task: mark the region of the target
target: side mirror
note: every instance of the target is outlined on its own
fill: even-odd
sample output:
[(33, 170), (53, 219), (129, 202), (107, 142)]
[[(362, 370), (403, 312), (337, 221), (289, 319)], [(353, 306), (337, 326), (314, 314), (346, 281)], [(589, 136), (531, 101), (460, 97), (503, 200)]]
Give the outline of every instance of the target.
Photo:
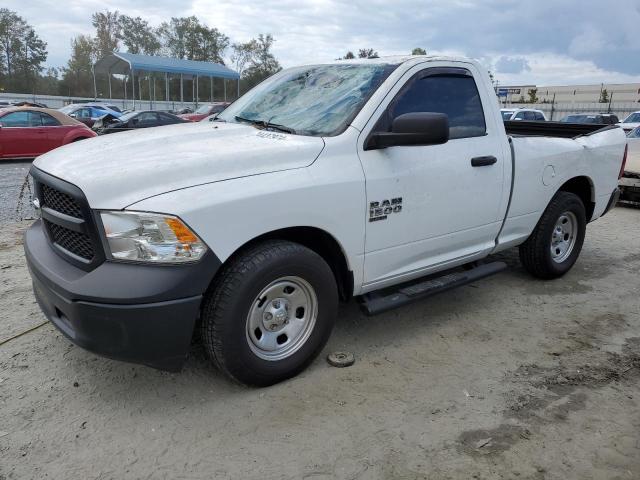
[(77, 114), (75, 113), (71, 113), (68, 115), (72, 118), (77, 118)]
[(428, 112), (414, 112), (400, 115), (392, 121), (392, 132), (375, 132), (370, 135), (365, 144), (365, 150), (381, 149), (394, 146), (419, 146), (445, 144), (449, 139), (449, 123), (447, 114)]

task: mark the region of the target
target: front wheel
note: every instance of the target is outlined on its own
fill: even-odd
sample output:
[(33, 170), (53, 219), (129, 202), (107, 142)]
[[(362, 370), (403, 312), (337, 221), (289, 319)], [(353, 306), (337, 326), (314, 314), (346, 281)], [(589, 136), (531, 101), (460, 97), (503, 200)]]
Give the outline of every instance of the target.
[(586, 230), (586, 216), (584, 204), (577, 195), (567, 192), (558, 192), (552, 199), (528, 240), (520, 246), (519, 253), (521, 262), (527, 271), (538, 278), (549, 279), (560, 277), (570, 270), (578, 258), (584, 241)]
[(321, 351), (329, 337), (337, 314), (338, 295), (334, 275), (325, 261), (313, 251), (299, 244), (287, 241), (273, 240), (254, 245), (230, 261), (205, 297), (202, 314), (202, 332), (203, 342), (210, 357), (223, 372), (241, 383), (257, 386), (267, 386), (293, 376), (303, 370)]

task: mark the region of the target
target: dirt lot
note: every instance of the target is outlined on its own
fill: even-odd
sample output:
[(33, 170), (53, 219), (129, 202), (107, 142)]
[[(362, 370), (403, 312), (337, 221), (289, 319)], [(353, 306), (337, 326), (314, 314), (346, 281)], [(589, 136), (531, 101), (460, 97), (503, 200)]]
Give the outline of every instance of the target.
[[(48, 324), (0, 346), (0, 479), (185, 479), (189, 478), (346, 479), (639, 479), (640, 471), (640, 210), (619, 208), (590, 226), (581, 259), (567, 277), (551, 282), (534, 281), (519, 267), (516, 250), (503, 255), (512, 268), (498, 276), (375, 318), (363, 317), (354, 301), (342, 308), (336, 329), (325, 351), (346, 350), (356, 353), (356, 365), (342, 370), (330, 367), (321, 357), (299, 377), (268, 389), (254, 390), (231, 384), (209, 365), (197, 344), (182, 374), (173, 374), (103, 359), (75, 347)], [(24, 223), (9, 223), (0, 230), (0, 342), (44, 320), (34, 302), (20, 244)]]

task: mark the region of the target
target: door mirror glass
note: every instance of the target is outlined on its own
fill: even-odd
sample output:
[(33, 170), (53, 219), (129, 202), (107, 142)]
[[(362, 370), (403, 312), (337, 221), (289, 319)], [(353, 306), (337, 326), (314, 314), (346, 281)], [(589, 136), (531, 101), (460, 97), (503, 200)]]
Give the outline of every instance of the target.
[(445, 144), (449, 139), (449, 123), (448, 116), (442, 113), (424, 112), (413, 112), (400, 115), (392, 121), (391, 132), (375, 132), (370, 135), (365, 145), (365, 150), (380, 149), (395, 146), (419, 146)]

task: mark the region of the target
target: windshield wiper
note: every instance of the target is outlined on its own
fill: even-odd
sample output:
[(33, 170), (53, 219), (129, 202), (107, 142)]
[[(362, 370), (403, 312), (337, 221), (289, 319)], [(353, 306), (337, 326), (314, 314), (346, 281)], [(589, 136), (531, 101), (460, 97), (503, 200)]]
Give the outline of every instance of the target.
[(250, 119), (238, 116), (235, 116), (235, 120), (238, 121), (250, 123), (256, 126), (262, 127), (264, 129), (272, 129), (280, 131), (291, 134), (296, 134), (296, 131), (292, 128), (283, 125), (277, 124), (272, 123), (268, 121), (255, 119)]

